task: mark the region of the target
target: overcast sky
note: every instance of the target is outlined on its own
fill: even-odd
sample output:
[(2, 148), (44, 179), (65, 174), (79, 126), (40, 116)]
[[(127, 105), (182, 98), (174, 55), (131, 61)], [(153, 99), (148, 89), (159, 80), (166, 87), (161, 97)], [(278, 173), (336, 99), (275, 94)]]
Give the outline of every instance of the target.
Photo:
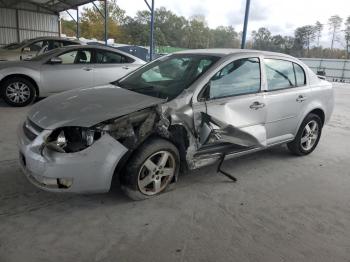
[[(322, 43), (328, 46), (328, 30), (327, 21), (330, 16), (337, 14), (344, 18), (350, 16), (350, 0), (256, 0), (251, 0), (250, 19), (248, 27), (249, 35), (252, 30), (256, 30), (260, 27), (268, 27), (273, 34), (292, 35), (295, 28), (304, 25), (313, 24), (318, 20), (325, 25), (325, 29), (323, 33)], [(155, 8), (163, 6), (179, 15), (185, 16), (187, 18), (196, 14), (200, 14), (205, 16), (209, 26), (214, 28), (220, 25), (232, 25), (238, 32), (242, 31), (245, 6), (245, 0), (155, 0)], [(143, 0), (118, 0), (117, 2), (120, 7), (125, 10), (129, 16), (134, 16), (138, 10), (142, 10), (146, 9), (146, 5)]]

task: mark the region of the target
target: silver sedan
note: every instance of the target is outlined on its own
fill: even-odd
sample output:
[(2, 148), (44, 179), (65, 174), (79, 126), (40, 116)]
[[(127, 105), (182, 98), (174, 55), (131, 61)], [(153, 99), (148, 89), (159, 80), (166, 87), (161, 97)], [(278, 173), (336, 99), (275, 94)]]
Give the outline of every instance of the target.
[(116, 80), (129, 73), (145, 63), (145, 62), (127, 53), (111, 48), (100, 46), (88, 46), (69, 46), (52, 50), (27, 61), (0, 62), (0, 93), (5, 102), (13, 106), (25, 106), (31, 103), (37, 97), (45, 97), (65, 91), (81, 87), (90, 87), (108, 83)]
[(319, 78), (307, 66), (297, 59), (282, 54), (250, 50), (205, 50), (185, 51), (162, 57), (142, 67), (125, 77), (109, 85), (72, 90), (44, 100), (33, 106), (26, 120), (18, 130), (20, 159), (21, 166), (28, 179), (35, 185), (45, 190), (57, 192), (105, 192), (109, 190), (113, 179), (120, 180), (123, 190), (133, 199), (144, 199), (164, 192), (170, 184), (176, 182), (180, 170), (194, 169), (217, 162), (219, 172), (235, 181), (234, 176), (223, 171), (221, 167), (223, 160), (262, 150), (280, 144), (287, 144), (291, 153), (302, 156), (309, 154), (315, 149), (320, 139), (323, 126), (330, 119), (334, 105), (332, 84)]

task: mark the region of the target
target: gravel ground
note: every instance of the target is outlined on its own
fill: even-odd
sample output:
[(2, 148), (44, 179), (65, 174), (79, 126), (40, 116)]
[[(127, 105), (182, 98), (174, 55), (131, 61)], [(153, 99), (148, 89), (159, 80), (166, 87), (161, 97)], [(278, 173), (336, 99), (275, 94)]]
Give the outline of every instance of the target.
[(107, 194), (93, 195), (70, 195), (47, 193), (33, 187), (21, 173), (17, 163), (16, 128), (29, 108), (11, 108), (0, 102), (0, 203), (0, 262), (81, 261), (255, 261), (350, 261), (350, 90), (350, 86), (343, 85), (335, 87), (336, 107), (331, 121), (324, 129), (320, 143), (314, 153), (306, 157), (293, 157), (283, 146), (225, 162), (223, 168), (238, 177), (238, 183), (233, 183), (221, 175), (216, 174), (214, 165), (181, 176), (174, 190), (150, 200), (139, 202), (131, 202), (117, 189)]

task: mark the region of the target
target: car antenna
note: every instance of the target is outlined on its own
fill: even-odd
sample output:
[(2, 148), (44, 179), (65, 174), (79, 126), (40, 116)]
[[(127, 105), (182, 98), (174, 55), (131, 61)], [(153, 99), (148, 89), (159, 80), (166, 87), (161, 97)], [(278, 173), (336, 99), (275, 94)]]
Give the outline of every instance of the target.
[(217, 169), (217, 173), (220, 173), (232, 180), (234, 182), (238, 181), (237, 180), (237, 178), (230, 174), (221, 169), (224, 159), (225, 161), (226, 153), (223, 153), (220, 158), (219, 161), (219, 163)]

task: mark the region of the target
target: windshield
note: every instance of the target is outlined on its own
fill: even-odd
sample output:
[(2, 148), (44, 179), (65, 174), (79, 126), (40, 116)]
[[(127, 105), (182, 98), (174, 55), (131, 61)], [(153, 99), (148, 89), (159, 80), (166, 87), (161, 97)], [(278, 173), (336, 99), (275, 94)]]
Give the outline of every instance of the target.
[(17, 49), (22, 47), (29, 42), (29, 40), (25, 40), (19, 43), (13, 43), (3, 47), (3, 49), (12, 50)]
[(218, 56), (190, 54), (173, 54), (175, 55), (165, 56), (160, 58), (118, 81), (113, 83), (114, 84), (126, 89), (154, 97), (171, 100), (180, 94), (184, 89), (188, 88), (191, 84), (208, 70), (214, 63), (220, 59)]

